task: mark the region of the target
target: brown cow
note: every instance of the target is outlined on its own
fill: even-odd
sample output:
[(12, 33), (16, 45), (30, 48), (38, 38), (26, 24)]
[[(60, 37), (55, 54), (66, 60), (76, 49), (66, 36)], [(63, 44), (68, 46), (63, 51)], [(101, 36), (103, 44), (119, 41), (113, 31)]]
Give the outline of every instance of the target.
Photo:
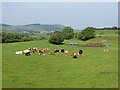
[(107, 49), (103, 50), (106, 52), (109, 52), (109, 50)]
[(34, 49), (32, 52), (31, 50), (31, 53), (35, 53)]
[(53, 53), (49, 52), (50, 55), (56, 55)]
[(71, 54), (67, 54), (64, 56), (73, 56), (77, 54), (74, 53), (69, 53)]
[(83, 54), (79, 54), (79, 56), (85, 56)]
[(49, 53), (51, 52), (47, 52), (43, 51), (43, 53)]
[(41, 48), (38, 50), (45, 51), (50, 50), (47, 48)]

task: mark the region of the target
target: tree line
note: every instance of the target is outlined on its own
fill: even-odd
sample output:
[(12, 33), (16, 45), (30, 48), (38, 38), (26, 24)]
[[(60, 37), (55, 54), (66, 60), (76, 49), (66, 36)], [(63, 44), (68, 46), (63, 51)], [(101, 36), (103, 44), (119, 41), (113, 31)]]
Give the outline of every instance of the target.
[(1, 40), (0, 43), (6, 43), (19, 42), (32, 41), (39, 40), (43, 40), (47, 39), (47, 38), (43, 36), (37, 37), (31, 37), (36, 35), (28, 33), (10, 33), (4, 32), (0, 32), (0, 36)]
[(114, 27), (108, 27), (100, 28), (96, 28), (92, 27), (96, 30), (120, 30), (120, 27), (112, 26)]
[(74, 38), (78, 38), (78, 40), (83, 40), (84, 41), (95, 37), (95, 29), (92, 27), (88, 27), (78, 33), (74, 33), (73, 29), (70, 27), (64, 27), (62, 31), (61, 32), (59, 31), (54, 32), (50, 37), (49, 40), (50, 43), (57, 44), (61, 44), (64, 40), (68, 40)]
[[(62, 31), (57, 31), (48, 33), (47, 36), (49, 36), (49, 42), (55, 44), (61, 44), (64, 40), (68, 40), (73, 38), (77, 38), (79, 40), (84, 40), (82, 41), (88, 40), (92, 38), (95, 38), (95, 30), (116, 30), (120, 29), (116, 27), (115, 26), (111, 28), (107, 27), (109, 28), (103, 28), (99, 29), (101, 28), (88, 27), (79, 32), (74, 32), (74, 29), (70, 27), (66, 26), (67, 27), (64, 27)], [(46, 36), (43, 36), (37, 37), (33, 34), (29, 33), (14, 33), (0, 32), (0, 39), (2, 36), (1, 42), (4, 43), (20, 42), (30, 41), (39, 40), (43, 40), (47, 39)], [(117, 33), (120, 35), (120, 32)]]

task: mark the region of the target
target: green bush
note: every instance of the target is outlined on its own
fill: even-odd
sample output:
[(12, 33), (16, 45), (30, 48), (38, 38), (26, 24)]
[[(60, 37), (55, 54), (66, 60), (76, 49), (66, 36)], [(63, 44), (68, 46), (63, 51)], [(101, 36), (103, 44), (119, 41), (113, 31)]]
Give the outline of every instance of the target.
[(74, 37), (74, 33), (72, 28), (70, 27), (64, 27), (62, 32), (61, 30), (61, 32), (62, 34), (64, 39), (72, 39)]
[(51, 35), (49, 39), (49, 42), (53, 44), (61, 44), (64, 40), (62, 36), (61, 32), (57, 31), (55, 32), (53, 32), (55, 33)]
[(2, 35), (2, 43), (9, 43), (14, 42), (18, 42), (23, 38), (17, 33), (9, 33), (3, 32)]
[(78, 39), (83, 40), (84, 41), (95, 37), (95, 31), (93, 27), (88, 27), (86, 28), (79, 33), (78, 35)]

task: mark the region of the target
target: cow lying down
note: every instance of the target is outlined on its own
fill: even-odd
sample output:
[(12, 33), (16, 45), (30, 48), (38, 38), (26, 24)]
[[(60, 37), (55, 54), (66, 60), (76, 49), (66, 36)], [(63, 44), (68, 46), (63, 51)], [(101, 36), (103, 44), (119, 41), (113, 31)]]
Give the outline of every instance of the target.
[(65, 49), (59, 50), (57, 50), (55, 49), (54, 53), (60, 53), (60, 52), (64, 53), (68, 53), (68, 51), (63, 50)]
[(30, 50), (25, 50), (22, 52), (26, 53), (31, 51)]
[(56, 54), (50, 52), (47, 54), (51, 55), (55, 55)]
[(45, 53), (39, 53), (39, 55), (45, 55)]
[(66, 56), (73, 56), (77, 54), (75, 53), (71, 53), (69, 54), (64, 55)]
[(109, 52), (109, 50), (107, 49), (105, 49), (104, 52)]
[(41, 52), (46, 51), (50, 49), (47, 48), (40, 48), (39, 50), (43, 51)]
[(68, 53), (68, 51), (63, 52), (66, 53)]
[(16, 54), (23, 54), (23, 51), (17, 51)]

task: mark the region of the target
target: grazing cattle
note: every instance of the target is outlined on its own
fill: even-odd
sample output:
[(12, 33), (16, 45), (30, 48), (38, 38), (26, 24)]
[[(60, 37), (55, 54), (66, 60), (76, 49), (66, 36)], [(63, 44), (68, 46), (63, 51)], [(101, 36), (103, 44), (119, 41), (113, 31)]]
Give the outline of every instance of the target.
[(47, 48), (41, 48), (38, 50), (45, 51), (50, 50)]
[(53, 53), (49, 52), (50, 55), (56, 55)]
[(64, 49), (62, 49), (61, 52), (64, 52)]
[(104, 52), (109, 52), (109, 50), (107, 49), (105, 49)]
[(51, 52), (47, 52), (43, 51), (43, 53), (49, 53)]
[(33, 50), (36, 51), (39, 49), (35, 47), (34, 46)]
[(31, 48), (28, 48), (28, 50), (31, 50)]
[(34, 49), (32, 51), (36, 52), (38, 50)]
[(68, 53), (68, 51), (63, 52), (66, 53)]
[(38, 48), (35, 49), (38, 50)]
[(78, 55), (80, 56), (84, 56), (82, 53), (84, 52), (81, 50), (79, 50)]
[(24, 51), (20, 51), (16, 52), (16, 54), (22, 54), (23, 52)]
[(79, 54), (79, 56), (85, 56), (83, 54)]
[(73, 58), (76, 59), (77, 59), (77, 55), (74, 55)]
[(37, 52), (42, 53), (44, 52), (40, 50)]
[(81, 54), (84, 52), (81, 50), (80, 49), (78, 53)]
[(28, 52), (24, 54), (27, 56), (30, 56), (30, 52)]
[(34, 49), (32, 52), (31, 50), (31, 53), (35, 53)]
[(59, 53), (60, 51), (61, 50), (57, 50), (55, 49), (54, 53)]
[(24, 53), (30, 52), (30, 50), (24, 50)]
[(39, 55), (45, 55), (45, 53), (39, 53)]
[(71, 54), (67, 54), (64, 56), (73, 56), (77, 54), (74, 53), (69, 53)]

